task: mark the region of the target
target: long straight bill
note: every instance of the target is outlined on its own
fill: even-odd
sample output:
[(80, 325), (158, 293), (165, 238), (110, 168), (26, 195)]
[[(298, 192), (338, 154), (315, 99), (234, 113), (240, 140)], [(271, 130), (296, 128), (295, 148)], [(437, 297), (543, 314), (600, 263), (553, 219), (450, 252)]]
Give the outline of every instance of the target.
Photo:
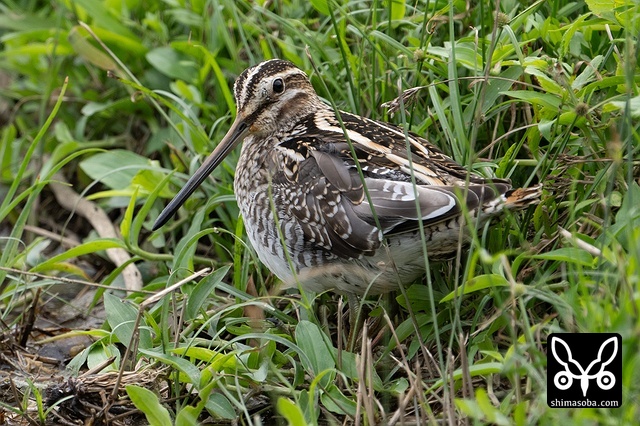
[(188, 198), (201, 184), (206, 178), (224, 159), (235, 147), (238, 143), (242, 141), (248, 132), (248, 127), (243, 120), (238, 117), (222, 140), (214, 150), (207, 158), (185, 185), (163, 210), (156, 220), (152, 229), (155, 231), (161, 227), (172, 217)]

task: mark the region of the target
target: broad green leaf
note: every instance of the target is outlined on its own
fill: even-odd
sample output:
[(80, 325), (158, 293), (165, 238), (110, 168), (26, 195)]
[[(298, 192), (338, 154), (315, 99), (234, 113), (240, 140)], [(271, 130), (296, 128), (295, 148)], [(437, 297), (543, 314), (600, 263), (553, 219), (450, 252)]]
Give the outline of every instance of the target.
[(60, 29), (59, 25), (56, 21), (55, 15), (51, 14), (44, 15), (37, 9), (32, 10), (37, 13), (31, 14), (25, 12), (26, 8), (24, 8), (19, 15), (12, 13), (4, 13), (0, 14), (0, 28), (8, 30), (19, 31), (30, 31), (54, 29)]
[(632, 0), (586, 0), (585, 2), (592, 13), (599, 17), (607, 19), (614, 23), (618, 23), (628, 28), (631, 34), (638, 32), (638, 25), (640, 25), (638, 17), (640, 9), (640, 5)]
[(125, 248), (124, 243), (119, 240), (106, 238), (108, 239), (99, 239), (87, 242), (72, 248), (63, 253), (55, 256), (31, 269), (32, 272), (37, 272), (47, 270), (51, 268), (54, 265), (69, 259), (76, 258), (83, 255), (95, 253), (112, 248)]
[(117, 102), (112, 101), (110, 102), (89, 102), (81, 108), (81, 113), (86, 116), (91, 116), (98, 113), (109, 110)]
[(152, 344), (150, 331), (146, 327), (138, 326), (138, 328), (134, 328), (136, 319), (138, 315), (138, 310), (131, 304), (109, 293), (104, 293), (104, 304), (108, 323), (119, 341), (127, 347), (135, 334), (139, 340), (138, 347), (142, 349), (150, 348)]
[(504, 357), (500, 352), (491, 350), (481, 350), (480, 353), (487, 355), (499, 362), (503, 362), (504, 361)]
[(237, 414), (231, 403), (225, 395), (218, 393), (212, 393), (209, 397), (205, 406), (208, 411), (216, 417), (229, 420), (233, 420), (237, 419)]
[(579, 127), (584, 125), (587, 119), (583, 116), (578, 116), (575, 110), (569, 110), (569, 111), (562, 112), (558, 118), (558, 124), (565, 126), (570, 125), (574, 125)]
[(179, 79), (191, 83), (195, 81), (198, 75), (196, 63), (189, 57), (177, 51), (170, 47), (165, 46), (154, 49), (150, 51), (146, 54), (147, 61), (155, 68), (162, 73), (169, 77)]
[[(463, 43), (455, 43), (455, 59), (457, 63), (473, 71), (477, 71), (482, 69), (484, 65), (482, 55), (478, 52), (477, 48), (470, 43)], [(451, 52), (452, 48), (450, 44), (445, 47), (431, 46), (427, 48), (427, 53), (447, 59), (451, 58)]]
[[(486, 114), (489, 110), (495, 106), (498, 99), (504, 91), (508, 90), (521, 76), (523, 72), (523, 68), (519, 66), (511, 66), (500, 74), (501, 79), (489, 79), (487, 88), (485, 89), (482, 111)], [(475, 109), (470, 106), (468, 109), (470, 113)], [(477, 82), (481, 82), (480, 78)]]
[(543, 137), (549, 141), (553, 141), (553, 136), (552, 132), (553, 127), (556, 123), (557, 119), (557, 115), (554, 119), (548, 119), (543, 117), (539, 122), (537, 127)]
[(125, 114), (142, 114), (147, 113), (150, 109), (148, 104), (141, 102), (132, 102), (131, 98), (127, 97), (123, 97), (118, 99), (101, 102), (90, 102), (86, 104), (81, 108), (81, 112), (85, 118), (91, 117), (95, 115), (99, 115), (100, 119), (108, 121), (108, 117)]
[[(501, 372), (503, 367), (503, 363), (493, 362), (477, 364), (472, 365), (467, 369), (471, 377), (482, 376), (492, 374), (496, 374)], [(449, 380), (452, 378), (455, 380), (460, 380), (463, 376), (463, 369), (457, 369), (446, 379)], [(429, 389), (430, 392), (441, 387), (444, 383), (442, 379), (438, 379)]]
[(583, 70), (573, 81), (571, 85), (572, 89), (576, 90), (580, 89), (595, 79), (597, 71), (599, 68), (604, 58), (602, 55), (597, 55), (587, 64)]
[(330, 14), (329, 5), (329, 1), (331, 0), (310, 0), (311, 5), (316, 9), (316, 10), (324, 15), (329, 16)]
[[(547, 92), (552, 94), (561, 95), (565, 92), (565, 89), (550, 77), (548, 76), (546, 72), (539, 68), (534, 66), (527, 66), (524, 73), (535, 76), (539, 85)], [(529, 93), (535, 93), (537, 92), (527, 91)]]
[(174, 354), (190, 358), (208, 363), (210, 367), (216, 371), (220, 371), (224, 368), (235, 370), (240, 366), (237, 362), (237, 356), (234, 352), (226, 353), (222, 353), (206, 348), (192, 346), (185, 348), (178, 348), (171, 350)]
[(307, 426), (307, 423), (302, 412), (301, 408), (292, 401), (286, 398), (282, 397), (277, 400), (277, 408), (279, 413), (286, 419), (289, 426)]
[(91, 369), (103, 363), (115, 355), (116, 361), (112, 363), (103, 369), (102, 372), (114, 371), (118, 371), (120, 355), (120, 352), (117, 346), (114, 344), (99, 343), (92, 346), (86, 358), (87, 367)]
[(332, 384), (326, 391), (322, 393), (321, 398), (322, 404), (331, 412), (342, 415), (346, 414), (355, 419), (357, 407), (354, 399), (346, 397), (340, 390), (338, 387)]
[(461, 399), (455, 398), (454, 402), (457, 408), (467, 417), (474, 419), (482, 419), (483, 415), (482, 411), (476, 401), (468, 399)]
[(594, 257), (586, 251), (578, 248), (570, 247), (564, 247), (549, 252), (532, 255), (531, 258), (538, 259), (556, 261), (572, 264), (575, 264), (587, 267), (594, 267)]
[(168, 411), (160, 402), (156, 394), (149, 390), (136, 385), (127, 385), (125, 388), (129, 397), (133, 403), (140, 411), (144, 413), (150, 426), (172, 426), (173, 424)]
[(202, 103), (201, 94), (197, 87), (191, 84), (188, 84), (181, 80), (177, 80), (171, 83), (170, 87), (173, 92), (184, 100), (192, 102), (196, 104)]
[[(90, 336), (95, 342), (77, 354), (67, 365), (66, 370), (75, 377), (79, 374), (80, 369), (84, 367), (90, 352), (97, 346), (102, 346), (109, 340), (111, 333), (105, 330), (100, 330), (92, 329), (94, 330), (80, 331), (74, 331), (57, 336), (55, 337), (59, 339), (69, 336), (84, 336), (82, 335)], [(116, 360), (117, 365), (119, 365), (119, 360)]]
[(200, 280), (200, 281), (191, 292), (188, 298), (185, 316), (186, 314), (185, 320), (191, 320), (197, 316), (198, 312), (207, 299), (211, 294), (215, 288), (222, 280), (230, 269), (230, 266), (223, 266)]
[[(91, 280), (91, 277), (87, 275), (86, 271), (77, 265), (69, 262), (52, 262), (48, 261), (46, 262), (35, 266), (34, 271), (36, 267), (38, 271), (43, 272), (52, 271), (63, 272), (71, 275), (75, 275), (79, 277), (83, 277), (84, 279)], [(46, 264), (46, 266), (42, 266)]]
[[(355, 381), (359, 380), (358, 370), (358, 366), (356, 362), (356, 354), (343, 350), (341, 354), (341, 359), (340, 372), (349, 378)], [(386, 390), (384, 387), (382, 380), (375, 369), (373, 372), (373, 386), (376, 391), (382, 391)], [(335, 360), (337, 358), (337, 349), (334, 349)]]
[(525, 101), (529, 103), (550, 109), (557, 113), (562, 101), (559, 97), (551, 94), (525, 90), (515, 90), (511, 91), (507, 91), (503, 92), (504, 95)]
[(82, 7), (88, 15), (92, 17), (94, 26), (103, 28), (121, 35), (128, 39), (136, 40), (137, 39), (136, 35), (132, 32), (118, 19), (111, 14), (109, 10), (106, 9), (102, 2), (96, 2), (92, 0), (74, 0), (74, 5)]
[(124, 189), (129, 187), (134, 177), (139, 171), (150, 167), (150, 160), (147, 158), (129, 151), (117, 149), (99, 153), (81, 161), (79, 165), (86, 174), (93, 179), (102, 183), (112, 189)]
[(413, 52), (409, 48), (388, 35), (378, 30), (374, 30), (369, 33), (369, 36), (383, 43), (388, 45), (390, 49), (395, 49), (399, 52), (403, 53), (409, 57), (413, 57)]
[[(457, 296), (468, 294), (488, 288), (497, 287), (508, 287), (509, 283), (503, 275), (492, 274), (478, 275), (467, 281), (465, 285), (460, 287), (457, 292)], [(440, 303), (449, 301), (456, 297), (456, 292), (451, 292), (440, 300)]]
[[(152, 170), (147, 169), (141, 170), (133, 177), (131, 183), (134, 186), (138, 186), (146, 193), (151, 193), (158, 187), (166, 175), (158, 170)], [(158, 195), (159, 196), (165, 198), (170, 198), (175, 195), (165, 184), (162, 188)]]
[(175, 426), (199, 426), (198, 418), (203, 408), (186, 405), (176, 415)]
[(611, 101), (606, 104), (605, 107), (610, 107), (609, 110), (620, 110), (624, 111), (629, 114), (634, 118), (640, 118), (640, 95), (629, 99), (629, 101)]
[(75, 26), (69, 33), (68, 38), (70, 43), (78, 55), (90, 63), (106, 71), (113, 71), (118, 69), (118, 66), (112, 58), (89, 42), (80, 32), (84, 34), (86, 30), (79, 26)]
[(195, 13), (190, 10), (182, 8), (173, 8), (166, 11), (167, 16), (176, 21), (188, 27), (196, 27), (201, 28), (203, 25), (203, 17), (200, 15)]
[(143, 354), (158, 360), (177, 369), (182, 375), (181, 380), (186, 381), (196, 386), (200, 385), (200, 379), (201, 373), (197, 366), (193, 364), (186, 359), (166, 354), (152, 350), (142, 348), (138, 351)]
[(575, 38), (576, 33), (581, 29), (582, 25), (589, 15), (588, 13), (581, 15), (562, 30), (566, 29), (562, 37), (562, 54), (563, 56), (570, 52), (570, 47)]
[(386, 390), (390, 393), (394, 395), (405, 395), (405, 393), (408, 389), (410, 385), (409, 381), (406, 378), (402, 377), (398, 379), (393, 381), (392, 381)]
[(489, 424), (501, 426), (507, 426), (513, 424), (500, 410), (500, 409), (494, 406), (489, 399), (486, 392), (483, 388), (477, 388), (475, 394), (475, 400), (469, 399), (456, 399), (455, 402), (456, 406), (467, 416), (483, 424)]
[[(612, 87), (624, 88), (626, 81), (625, 76), (621, 75), (616, 75), (614, 76), (606, 76), (591, 83), (589, 83), (582, 89), (578, 91), (577, 95), (581, 98), (588, 98), (590, 95), (599, 90), (603, 90)], [(636, 85), (640, 80), (640, 73), (635, 76), (636, 80)]]
[(499, 408), (495, 407), (490, 400), (485, 389), (481, 387), (477, 387), (475, 392), (476, 400), (480, 408), (484, 414), (485, 419), (490, 423), (501, 426), (508, 426), (512, 424), (507, 417), (500, 412)]
[(70, 143), (75, 141), (70, 131), (68, 126), (63, 122), (57, 122), (54, 126), (54, 132), (55, 136), (59, 143), (63, 144)]
[(117, 52), (123, 51), (133, 56), (134, 55), (141, 57), (150, 49), (142, 43), (138, 37), (129, 37), (112, 30), (111, 28), (104, 28), (93, 26), (92, 29), (98, 39)]
[(325, 370), (335, 368), (335, 362), (332, 354), (333, 348), (326, 340), (326, 336), (316, 324), (306, 320), (301, 320), (296, 328), (295, 339), (297, 344), (306, 355), (311, 365), (305, 365), (304, 357), (301, 359), (306, 369), (316, 375)]
[(390, 14), (392, 20), (401, 20), (404, 18), (406, 9), (406, 4), (405, 0), (386, 0), (385, 3), (387, 8), (390, 8)]
[(611, 243), (611, 238), (615, 238), (627, 251), (632, 252), (637, 249), (640, 238), (640, 187), (637, 183), (632, 182), (622, 199), (622, 203), (615, 217), (615, 223), (610, 228), (608, 232), (597, 238), (607, 244)]
[(43, 43), (33, 42), (33, 43), (8, 50), (2, 51), (0, 49), (0, 58), (10, 58), (14, 59), (26, 56), (34, 58), (55, 55), (61, 57), (74, 54), (74, 51), (71, 46), (66, 43), (57, 45), (53, 43)]

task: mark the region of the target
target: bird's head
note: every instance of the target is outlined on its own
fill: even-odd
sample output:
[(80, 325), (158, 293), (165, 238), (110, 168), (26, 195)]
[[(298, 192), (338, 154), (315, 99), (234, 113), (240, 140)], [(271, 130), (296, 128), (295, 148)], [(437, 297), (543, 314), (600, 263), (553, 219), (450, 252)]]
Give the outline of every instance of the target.
[(153, 227), (155, 231), (169, 220), (186, 200), (235, 147), (248, 136), (253, 135), (259, 137), (279, 131), (285, 131), (291, 128), (302, 118), (323, 105), (314, 90), (306, 74), (289, 61), (273, 59), (258, 64), (245, 70), (237, 79), (234, 85), (234, 92), (237, 109), (236, 119), (226, 134), (214, 150), (158, 217)]
[(320, 102), (306, 74), (290, 62), (278, 59), (273, 59), (246, 69), (237, 79), (234, 85), (234, 92), (237, 108), (237, 114), (236, 123), (243, 123), (251, 134), (268, 134), (280, 130), (285, 130), (296, 123), (298, 119), (309, 114)]

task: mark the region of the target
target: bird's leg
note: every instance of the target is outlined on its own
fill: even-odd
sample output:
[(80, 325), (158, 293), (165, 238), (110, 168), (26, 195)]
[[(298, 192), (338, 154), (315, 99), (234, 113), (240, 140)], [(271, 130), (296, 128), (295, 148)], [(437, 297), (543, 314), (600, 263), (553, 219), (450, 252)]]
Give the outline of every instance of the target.
[(355, 347), (357, 335), (357, 331), (359, 327), (360, 317), (360, 305), (359, 298), (353, 293), (347, 293), (349, 308), (349, 322), (348, 349), (349, 351), (353, 351), (354, 346)]

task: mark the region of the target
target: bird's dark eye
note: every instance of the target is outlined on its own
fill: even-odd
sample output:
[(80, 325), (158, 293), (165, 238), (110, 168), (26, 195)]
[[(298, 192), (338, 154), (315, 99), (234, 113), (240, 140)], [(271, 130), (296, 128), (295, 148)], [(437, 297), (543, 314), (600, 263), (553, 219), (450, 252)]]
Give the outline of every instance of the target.
[(274, 93), (279, 94), (283, 93), (285, 88), (284, 82), (281, 78), (277, 78), (273, 81), (272, 86)]

